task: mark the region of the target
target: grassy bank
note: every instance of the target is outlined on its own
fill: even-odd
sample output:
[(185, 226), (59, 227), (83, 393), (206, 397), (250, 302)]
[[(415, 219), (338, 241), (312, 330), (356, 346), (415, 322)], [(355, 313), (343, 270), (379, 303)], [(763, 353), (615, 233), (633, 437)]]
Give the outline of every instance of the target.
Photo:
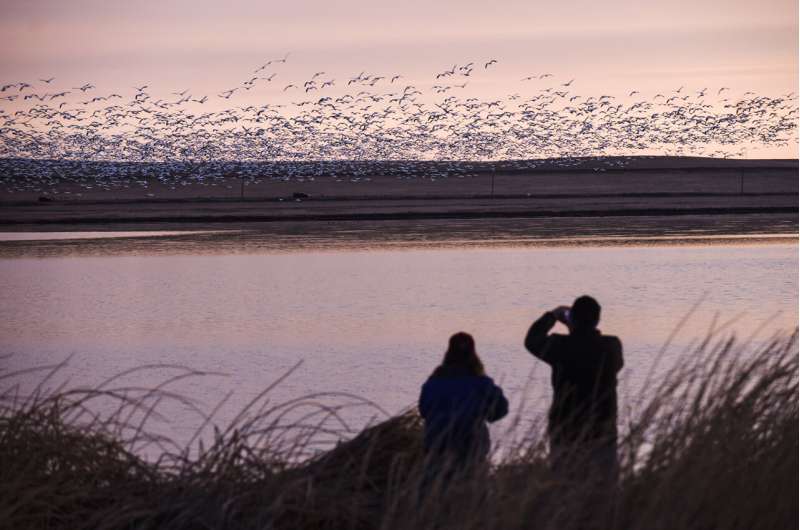
[[(531, 432), (526, 441), (497, 460), (487, 476), (457, 482), (443, 494), (434, 490), (420, 500), (417, 490), (422, 472), (421, 423), (414, 410), (372, 427), (320, 453), (315, 442), (341, 433), (327, 427), (339, 414), (317, 395), (274, 407), (260, 395), (228, 428), (216, 429), (210, 441), (193, 440), (185, 449), (145, 429), (165, 401), (174, 400), (192, 406), (187, 399), (170, 393), (167, 384), (155, 389), (110, 388), (112, 383), (90, 390), (54, 389), (21, 396), (13, 383), (20, 374), (5, 374), (0, 417), (0, 524), (3, 528), (104, 529), (308, 528), (399, 529), (425, 528), (482, 529), (486, 528), (755, 529), (786, 529), (798, 527), (798, 366), (797, 335), (779, 338), (758, 350), (729, 341), (702, 344), (664, 377), (652, 382), (632, 414), (621, 422), (620, 454), (622, 467), (617, 492), (601, 496), (586, 473), (573, 480), (552, 476), (546, 465), (542, 433)], [(114, 413), (99, 417), (92, 414), (92, 401), (101, 398), (119, 403)], [(160, 458), (147, 460), (139, 456), (146, 448), (157, 449)], [(213, 424), (213, 412), (201, 429)]]

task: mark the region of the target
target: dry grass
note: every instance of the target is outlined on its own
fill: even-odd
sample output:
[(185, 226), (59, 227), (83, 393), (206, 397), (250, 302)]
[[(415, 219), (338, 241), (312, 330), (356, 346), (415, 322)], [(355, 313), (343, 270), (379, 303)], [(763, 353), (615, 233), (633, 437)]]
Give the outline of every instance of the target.
[[(262, 393), (226, 430), (216, 429), (212, 442), (203, 444), (199, 435), (188, 447), (176, 447), (169, 440), (146, 432), (145, 427), (165, 400), (189, 401), (168, 391), (166, 384), (154, 389), (110, 388), (110, 383), (91, 390), (60, 389), (21, 397), (13, 385), (0, 398), (0, 527), (20, 529), (206, 529), (210, 528), (365, 529), (603, 528), (636, 529), (797, 529), (798, 499), (798, 369), (797, 334), (775, 340), (756, 351), (731, 341), (703, 344), (650, 389), (639, 410), (622, 425), (620, 483), (614, 494), (598, 493), (589, 479), (569, 483), (549, 473), (541, 437), (511, 452), (484, 475), (456, 483), (444, 494), (417, 495), (422, 470), (421, 423), (414, 410), (372, 427), (326, 451), (316, 451), (316, 440), (342, 434), (329, 426), (338, 420), (338, 408), (325, 406), (325, 396), (314, 396), (270, 408)], [(92, 400), (115, 400), (116, 412), (100, 417), (93, 414)], [(152, 462), (136, 456), (149, 446), (163, 456)], [(8, 384), (21, 374), (7, 374), (2, 380)], [(186, 370), (172, 380), (199, 374)], [(200, 429), (213, 425), (212, 413)]]

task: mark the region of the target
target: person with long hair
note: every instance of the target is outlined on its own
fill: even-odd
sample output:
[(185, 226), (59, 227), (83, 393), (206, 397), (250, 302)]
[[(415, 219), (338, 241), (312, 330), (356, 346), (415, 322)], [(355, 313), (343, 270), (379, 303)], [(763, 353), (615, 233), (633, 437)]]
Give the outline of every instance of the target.
[(449, 483), (458, 473), (467, 473), (480, 468), (485, 462), (490, 449), (490, 440), (487, 422), (495, 422), (508, 414), (508, 402), (502, 391), (485, 372), (483, 364), (476, 351), (474, 338), (467, 333), (459, 332), (452, 336), (442, 362), (422, 386), (418, 407), (425, 424), (424, 444), (426, 452), (427, 482), (439, 478), (443, 484)]

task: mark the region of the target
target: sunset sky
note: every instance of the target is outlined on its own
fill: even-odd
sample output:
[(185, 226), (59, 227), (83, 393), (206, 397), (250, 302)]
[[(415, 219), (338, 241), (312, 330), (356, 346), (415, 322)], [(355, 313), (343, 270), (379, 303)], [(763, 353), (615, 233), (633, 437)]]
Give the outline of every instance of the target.
[[(5, 38), (0, 54), (0, 81), (9, 83), (56, 76), (53, 86), (66, 89), (91, 81), (99, 90), (133, 94), (133, 84), (148, 84), (153, 95), (189, 89), (194, 96), (210, 95), (209, 108), (226, 103), (214, 94), (241, 84), (263, 62), (291, 53), (287, 62), (264, 72), (278, 72), (274, 81), (240, 97), (280, 102), (291, 98), (281, 88), (290, 83), (301, 83), (318, 70), (341, 85), (363, 70), (375, 75), (402, 74), (404, 84), (434, 85), (434, 75), (457, 64), (498, 59), (498, 63), (474, 76), (466, 94), (490, 97), (535, 89), (519, 80), (526, 75), (548, 72), (561, 81), (576, 79), (570, 90), (586, 96), (606, 93), (624, 96), (634, 89), (647, 96), (685, 86), (687, 90), (730, 88), (733, 95), (751, 91), (772, 97), (796, 91), (798, 80), (798, 6), (795, 0), (683, 0), (656, 3), (621, 0), (534, 3), (521, 0), (501, 0), (490, 3), (470, 0), (382, 2), (360, 0), (288, 2), (130, 1), (101, 0), (0, 1), (0, 30)], [(796, 145), (780, 156), (796, 156)]]

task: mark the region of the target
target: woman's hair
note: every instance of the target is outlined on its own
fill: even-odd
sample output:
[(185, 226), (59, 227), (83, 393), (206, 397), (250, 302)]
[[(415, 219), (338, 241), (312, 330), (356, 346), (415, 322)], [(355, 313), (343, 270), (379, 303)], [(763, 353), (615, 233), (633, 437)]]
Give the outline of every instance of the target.
[(448, 347), (441, 365), (437, 367), (433, 374), (434, 377), (446, 375), (450, 368), (462, 368), (472, 375), (485, 375), (484, 366), (477, 353), (475, 347), (475, 342), (472, 336), (464, 332), (460, 332), (450, 336)]

